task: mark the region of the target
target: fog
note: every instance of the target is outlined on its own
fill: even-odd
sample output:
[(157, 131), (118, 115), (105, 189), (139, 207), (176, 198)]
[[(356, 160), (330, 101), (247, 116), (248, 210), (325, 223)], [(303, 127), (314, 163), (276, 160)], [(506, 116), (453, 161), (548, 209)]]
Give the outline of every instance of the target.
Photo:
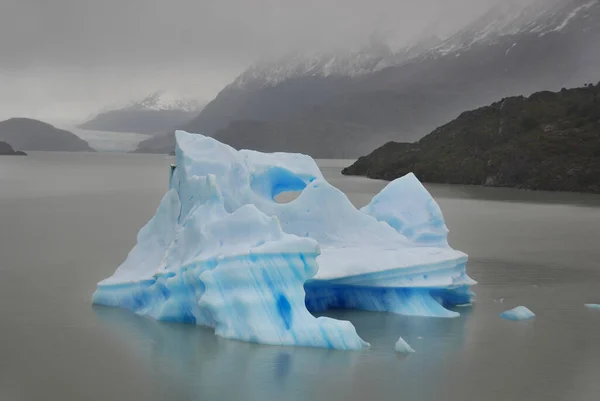
[(400, 46), (425, 34), (446, 35), (488, 9), (496, 0), (377, 0), (369, 1), (347, 0), (221, 0), (217, 1), (183, 0), (0, 0), (0, 118), (23, 116), (53, 120), (77, 120), (105, 107), (123, 104), (157, 90), (162, 89), (208, 101), (250, 64), (258, 59), (295, 51), (316, 51), (359, 46), (374, 32), (384, 33), (393, 46)]

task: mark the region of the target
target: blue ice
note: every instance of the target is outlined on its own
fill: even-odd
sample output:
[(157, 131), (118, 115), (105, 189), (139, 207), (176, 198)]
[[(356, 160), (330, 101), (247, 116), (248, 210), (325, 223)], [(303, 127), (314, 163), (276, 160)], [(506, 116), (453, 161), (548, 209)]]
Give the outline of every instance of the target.
[[(467, 255), (450, 247), (447, 242), (447, 230), (439, 207), (413, 174), (389, 183), (364, 209), (357, 210), (343, 193), (326, 181), (312, 158), (302, 154), (274, 153), (268, 154), (246, 150), (238, 151), (209, 137), (176, 131), (176, 164), (169, 181), (169, 190), (162, 199), (155, 214), (138, 234), (136, 245), (112, 276), (98, 283), (93, 303), (124, 308), (159, 320), (182, 322), (213, 327), (218, 336), (259, 343), (312, 346), (339, 349), (357, 349), (369, 346), (358, 335), (350, 322), (315, 316), (310, 313), (335, 308), (347, 308), (389, 312), (415, 316), (454, 317), (458, 314), (447, 307), (471, 302), (472, 294), (469, 288), (476, 283), (466, 274)], [(274, 197), (287, 191), (301, 191), (299, 197), (288, 203), (276, 203)]]
[(585, 304), (585, 306), (589, 309), (593, 309), (600, 310), (600, 304)]
[(531, 310), (524, 306), (518, 306), (514, 308), (500, 313), (500, 317), (504, 318), (504, 319), (517, 321), (522, 320), (526, 320), (535, 317), (535, 314)]

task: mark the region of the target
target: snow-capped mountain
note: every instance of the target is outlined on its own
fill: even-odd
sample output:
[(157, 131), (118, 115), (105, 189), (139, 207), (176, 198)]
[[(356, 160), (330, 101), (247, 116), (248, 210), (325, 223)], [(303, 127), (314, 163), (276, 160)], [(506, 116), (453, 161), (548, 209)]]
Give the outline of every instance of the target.
[(412, 59), (420, 57), (438, 57), (453, 53), (459, 53), (481, 44), (491, 45), (509, 36), (532, 33), (541, 36), (566, 29), (571, 25), (578, 26), (587, 19), (591, 21), (591, 16), (600, 0), (508, 0), (494, 7), (466, 27), (445, 39), (432, 35), (417, 39), (412, 43), (397, 50), (393, 50), (386, 44), (384, 39), (375, 36), (364, 46), (357, 50), (307, 54), (293, 54), (270, 60), (262, 60), (251, 66), (235, 79), (230, 87), (243, 88), (261, 85), (273, 86), (290, 79), (305, 76), (337, 76), (356, 77), (377, 72), (386, 68), (400, 66)]
[(123, 107), (106, 109), (82, 124), (78, 128), (102, 131), (123, 132), (131, 132), (147, 134), (159, 133), (171, 129), (192, 119), (201, 111), (203, 104), (197, 100), (175, 95), (165, 91), (158, 91), (147, 96), (141, 100), (132, 102)]
[(594, 13), (598, 14), (598, 7), (600, 0), (557, 0), (517, 1), (513, 0), (504, 2), (490, 10), (480, 18), (430, 50), (428, 54), (438, 56), (465, 51), (476, 45), (485, 44), (490, 45), (498, 43), (507, 37), (534, 35), (541, 37), (553, 32), (559, 32), (572, 28), (583, 30), (586, 23), (597, 23), (597, 19), (594, 19)]
[(196, 99), (188, 98), (176, 95), (172, 93), (164, 91), (158, 91), (149, 95), (140, 101), (134, 102), (124, 108), (130, 108), (140, 110), (142, 109), (147, 110), (154, 110), (158, 111), (163, 110), (178, 110), (190, 112), (199, 112), (203, 105), (201, 102)]
[[(508, 96), (529, 94), (542, 90), (558, 90), (600, 80), (600, 0), (507, 0), (445, 39), (431, 37), (418, 40), (414, 44), (395, 51), (376, 39), (357, 51), (299, 55), (258, 63), (250, 67), (203, 109), (198, 116), (182, 128), (224, 138), (234, 145), (243, 143), (234, 139), (244, 137), (243, 146), (252, 146), (248, 138), (253, 138), (256, 149), (266, 148), (261, 139), (266, 131), (271, 137), (293, 135), (302, 137), (302, 151), (310, 153), (311, 145), (320, 156), (324, 141), (315, 137), (327, 135), (334, 137), (326, 143), (337, 143), (338, 149), (326, 157), (354, 157), (389, 140), (415, 140), (454, 118), (463, 111), (475, 108)], [(164, 151), (163, 146), (173, 141), (153, 144), (151, 139), (142, 145), (154, 151)], [(295, 140), (281, 138), (282, 150), (294, 151)]]
[(357, 77), (375, 72), (387, 67), (399, 65), (406, 61), (427, 51), (434, 45), (441, 43), (442, 39), (435, 36), (425, 38), (394, 52), (384, 39), (374, 36), (366, 45), (354, 51), (345, 51), (305, 54), (291, 54), (271, 60), (263, 60), (254, 64), (237, 77), (231, 85), (232, 88), (244, 88), (256, 85), (263, 85), (274, 86), (289, 79), (305, 76), (318, 76), (325, 77), (334, 76)]

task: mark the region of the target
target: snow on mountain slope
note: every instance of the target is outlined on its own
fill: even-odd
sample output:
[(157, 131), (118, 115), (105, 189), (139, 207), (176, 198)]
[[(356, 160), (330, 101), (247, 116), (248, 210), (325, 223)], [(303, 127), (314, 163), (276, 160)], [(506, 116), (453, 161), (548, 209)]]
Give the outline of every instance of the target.
[(412, 59), (423, 57), (439, 57), (453, 53), (457, 54), (479, 44), (494, 44), (508, 36), (534, 33), (540, 36), (591, 21), (590, 14), (598, 11), (600, 0), (507, 0), (494, 7), (471, 23), (446, 39), (441, 39), (435, 35), (425, 36), (397, 50), (393, 50), (382, 39), (373, 39), (365, 46), (355, 51), (287, 55), (276, 59), (259, 61), (242, 73), (229, 87), (236, 88), (245, 88), (253, 86), (274, 86), (291, 78), (307, 76), (337, 76), (356, 77), (376, 72), (388, 67), (397, 67)]
[(178, 110), (192, 112), (200, 111), (199, 110), (203, 104), (197, 100), (183, 97), (164, 91), (158, 91), (149, 95), (145, 98), (143, 100), (131, 103), (127, 108), (154, 110)]
[(585, 29), (582, 25), (592, 21), (591, 13), (598, 12), (600, 0), (537, 0), (528, 2), (514, 1), (507, 1), (498, 6), (493, 8), (481, 17), (439, 45), (431, 49), (428, 55), (442, 56), (453, 52), (456, 53), (470, 49), (474, 45), (483, 44), (492, 45), (510, 36), (535, 34), (541, 37), (551, 32), (559, 32), (570, 26), (576, 26)]
[(201, 111), (203, 104), (197, 100), (183, 97), (164, 91), (157, 91), (139, 101), (135, 101), (123, 107), (117, 107), (106, 109), (91, 118), (77, 128), (93, 130), (116, 132), (129, 132), (147, 134), (159, 133), (176, 127), (190, 120)]
[(598, 5), (599, 1), (597, 0), (593, 0), (577, 7), (571, 11), (561, 23), (557, 27), (552, 30), (555, 31), (559, 31), (566, 27), (570, 22), (572, 20), (579, 16), (585, 17), (587, 16), (586, 11), (593, 7)]
[(421, 54), (442, 41), (439, 37), (433, 35), (419, 40), (396, 51), (392, 50), (382, 39), (376, 38), (371, 39), (368, 44), (355, 51), (344, 51), (308, 54), (292, 54), (271, 60), (263, 60), (253, 65), (236, 78), (230, 87), (237, 88), (243, 88), (257, 84), (261, 85), (274, 86), (290, 78), (306, 76), (320, 76), (324, 77), (335, 76), (357, 77), (378, 71), (386, 67), (397, 66), (410, 59)]

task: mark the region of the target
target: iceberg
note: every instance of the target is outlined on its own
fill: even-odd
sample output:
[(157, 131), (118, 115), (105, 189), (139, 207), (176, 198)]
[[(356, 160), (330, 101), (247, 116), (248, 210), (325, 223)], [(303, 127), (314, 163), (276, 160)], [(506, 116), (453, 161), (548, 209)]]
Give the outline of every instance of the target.
[(522, 320), (526, 320), (535, 317), (535, 313), (534, 313), (525, 306), (518, 306), (514, 308), (500, 313), (500, 317), (509, 320), (517, 321)]
[(585, 304), (585, 307), (589, 308), (587, 309), (600, 310), (600, 304)]
[(413, 353), (416, 351), (401, 337), (399, 337), (399, 338), (395, 345), (395, 350), (396, 352), (405, 353)]
[[(92, 301), (96, 304), (130, 309), (137, 314), (165, 321), (183, 322), (213, 327), (216, 335), (232, 339), (269, 344), (310, 346), (340, 349), (360, 349), (369, 345), (359, 337), (351, 322), (311, 315), (332, 308), (347, 308), (389, 312), (415, 316), (454, 317), (459, 315), (447, 307), (471, 302), (472, 294), (469, 289), (475, 282), (466, 274), (467, 255), (449, 247), (447, 240), (447, 231), (440, 208), (414, 175), (410, 174), (390, 183), (361, 210), (355, 208), (345, 194), (327, 182), (313, 159), (307, 155), (282, 153), (267, 154), (248, 150), (238, 151), (210, 137), (176, 131), (176, 164), (171, 170), (169, 189), (149, 222), (138, 233), (136, 245), (112, 276), (98, 283)], [(289, 191), (301, 192), (297, 198), (287, 203), (277, 203), (276, 196)]]

